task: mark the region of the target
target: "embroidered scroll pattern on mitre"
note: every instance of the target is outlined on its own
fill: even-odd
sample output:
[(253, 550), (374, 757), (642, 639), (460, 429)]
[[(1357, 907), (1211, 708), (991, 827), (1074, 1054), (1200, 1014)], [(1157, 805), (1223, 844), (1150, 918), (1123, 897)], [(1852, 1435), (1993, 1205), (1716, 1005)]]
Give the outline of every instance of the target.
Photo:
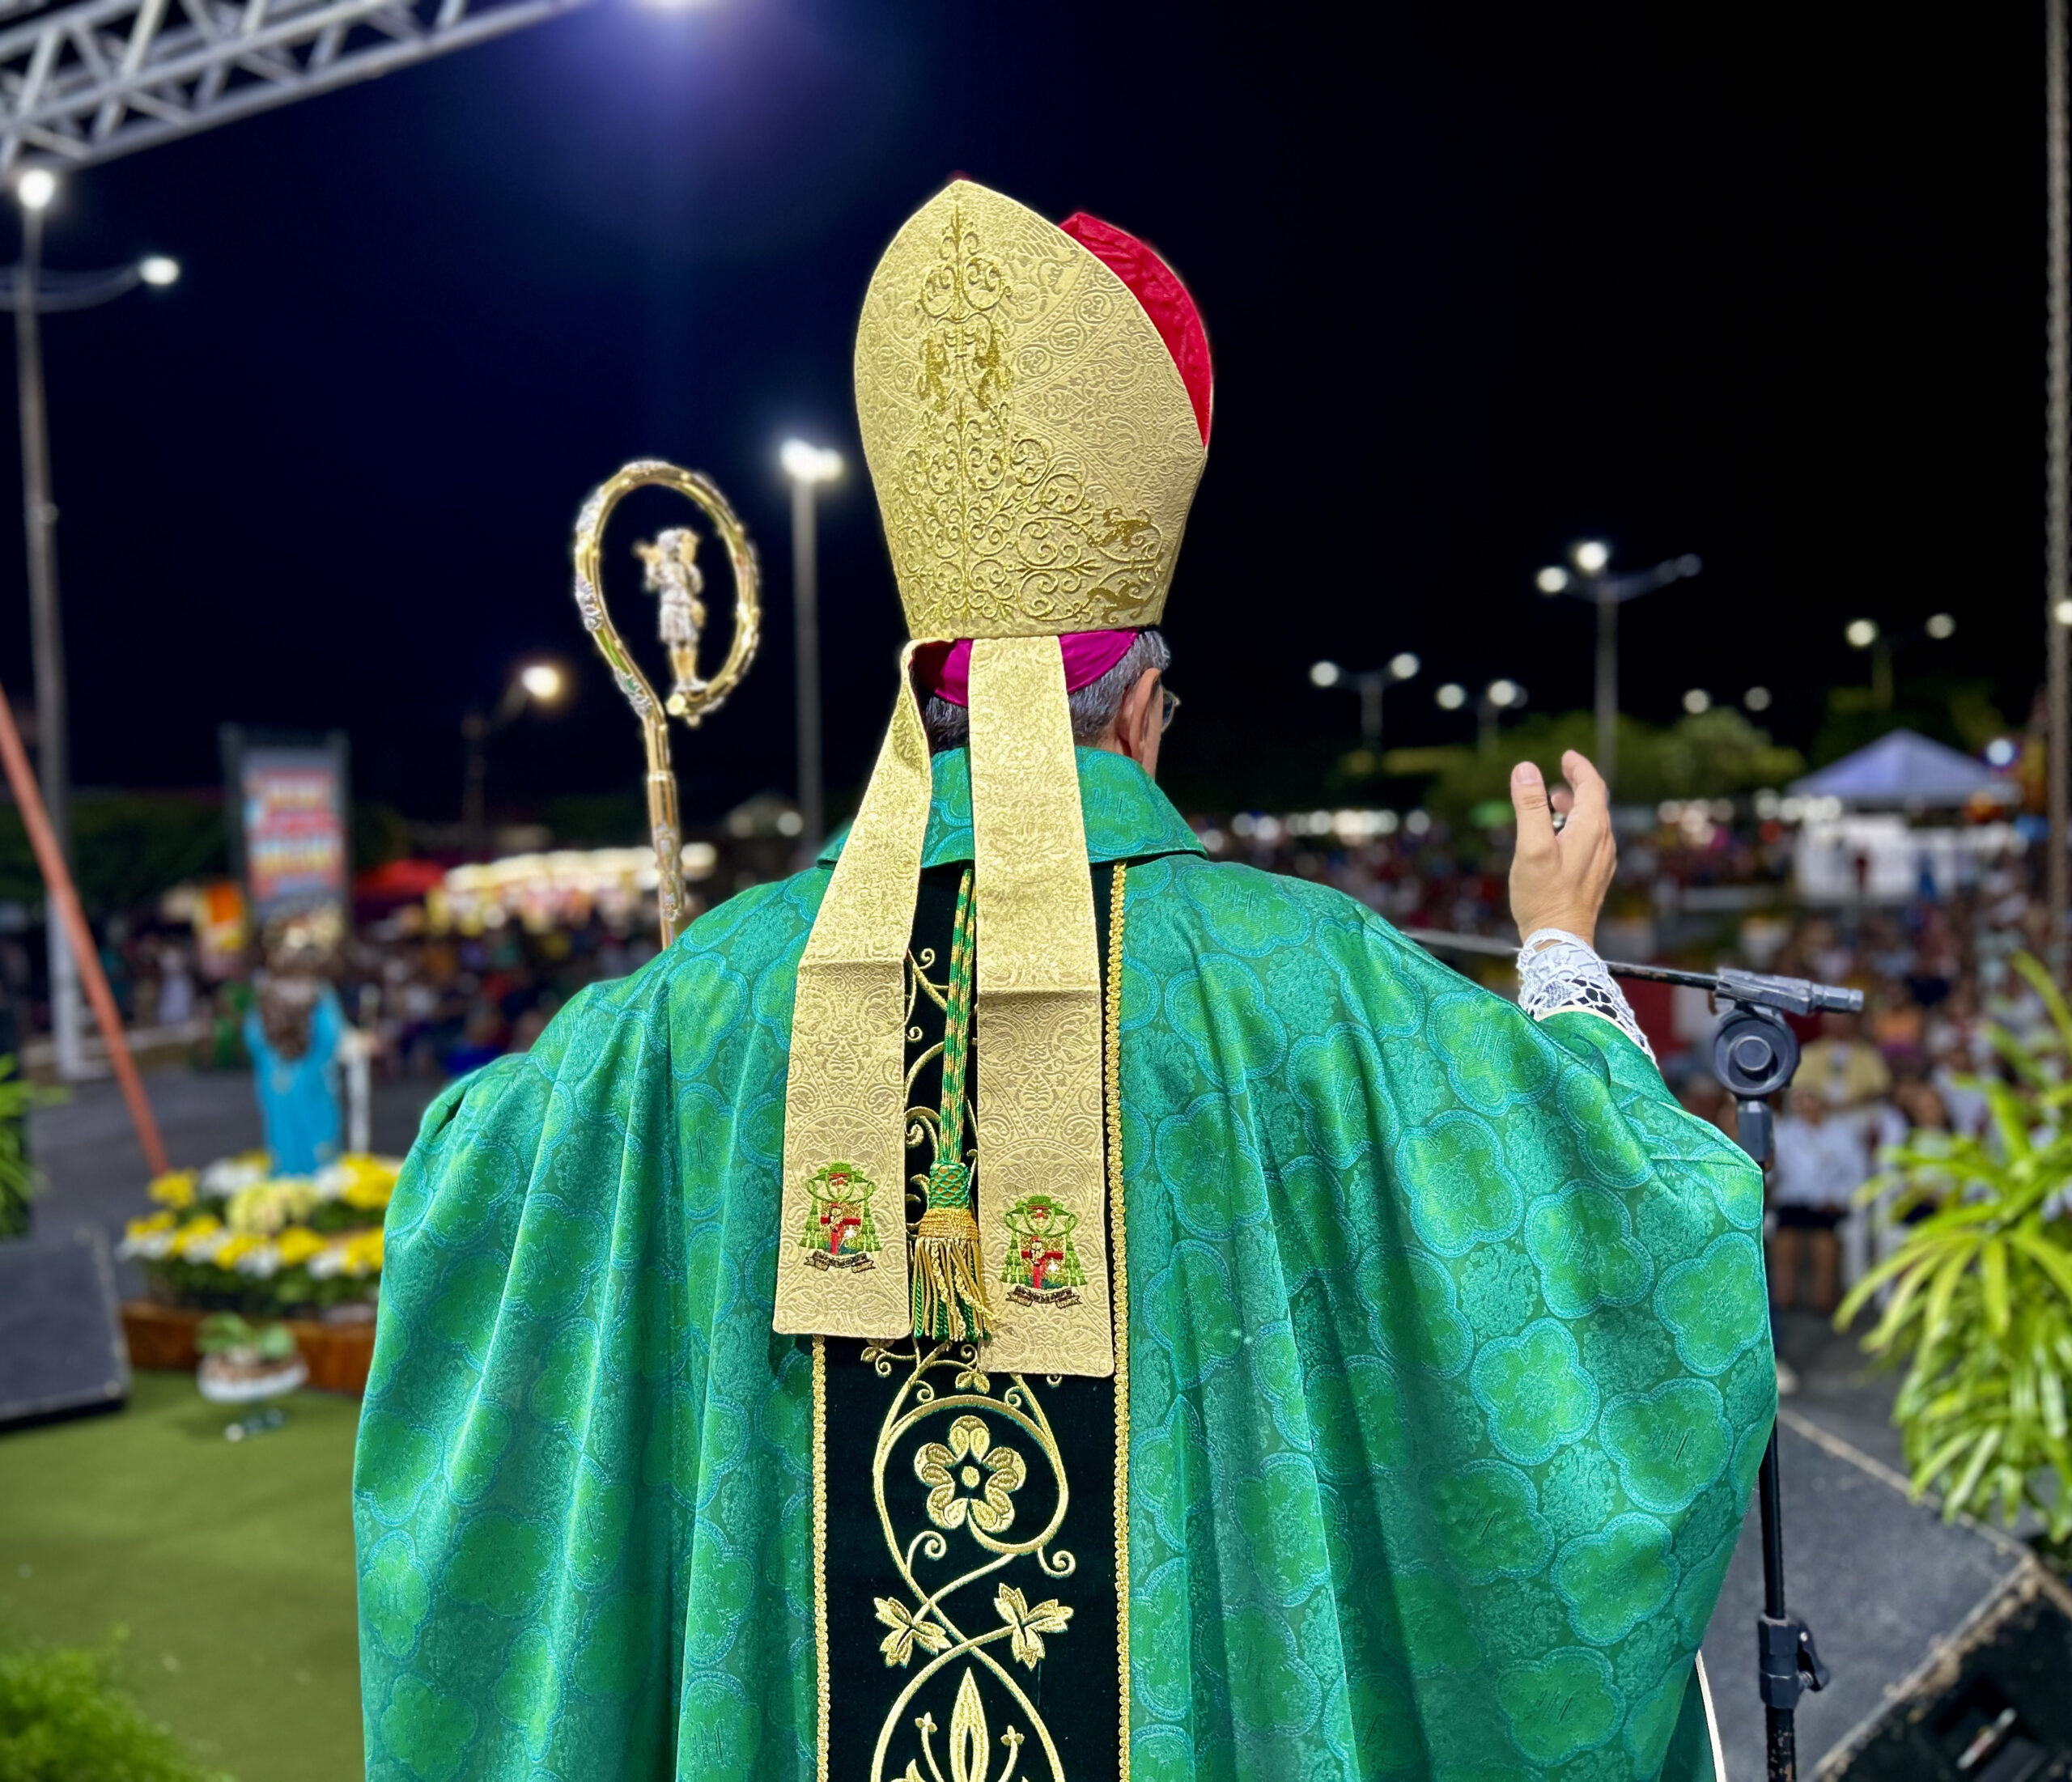
[(859, 411), (911, 633), (918, 639), (1030, 634), (1152, 624), (1159, 619), (1202, 455), (1197, 424), (1177, 368), (1149, 320), (1114, 273), (1047, 221), (984, 188), (960, 182), (913, 219), (889, 251), (871, 289), (857, 346)]

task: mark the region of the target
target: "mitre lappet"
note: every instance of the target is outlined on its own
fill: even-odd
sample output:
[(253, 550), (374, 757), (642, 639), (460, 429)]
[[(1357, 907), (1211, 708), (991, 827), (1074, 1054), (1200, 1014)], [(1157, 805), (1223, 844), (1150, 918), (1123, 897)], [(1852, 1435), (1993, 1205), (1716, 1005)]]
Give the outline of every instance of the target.
[[(798, 968), (786, 1098), (782, 1228), (774, 1321), (780, 1333), (984, 1339), (993, 1364), (1027, 1373), (1106, 1375), (1115, 1366), (1106, 1242), (1102, 982), (1068, 693), (1112, 668), (1139, 630), (1160, 622), (1207, 447), (1212, 392), (1206, 335), (1180, 280), (1144, 243), (1085, 214), (1056, 225), (999, 193), (959, 178), (907, 219), (874, 271), (857, 333), (854, 371), (862, 438), (910, 633), (892, 721)], [(938, 695), (967, 706), (974, 862), (968, 933), (975, 933), (975, 1023), (983, 1036), (985, 1084), (975, 1111), (976, 1154), (943, 1158), (929, 1174), (912, 1257), (904, 1240), (907, 1109), (905, 970), (931, 800), (930, 749), (913, 683), (917, 666)], [(1074, 1291), (1021, 1304), (988, 1286), (1017, 1210), (1031, 1207), (1072, 1234)]]

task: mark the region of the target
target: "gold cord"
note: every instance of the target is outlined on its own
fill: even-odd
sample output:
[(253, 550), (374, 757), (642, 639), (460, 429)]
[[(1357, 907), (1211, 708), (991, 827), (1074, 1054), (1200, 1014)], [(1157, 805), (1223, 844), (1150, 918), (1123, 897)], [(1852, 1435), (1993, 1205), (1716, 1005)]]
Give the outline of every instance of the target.
[(1111, 892), (1105, 1017), (1107, 1169), (1112, 1228), (1110, 1260), (1114, 1324), (1115, 1504), (1119, 1690), (1119, 1777), (1127, 1782), (1130, 1773), (1131, 1712), (1129, 1510), (1129, 1303), (1125, 1218), (1119, 1061), (1119, 1022), (1122, 990), (1126, 865), (1119, 861), (1115, 866)]

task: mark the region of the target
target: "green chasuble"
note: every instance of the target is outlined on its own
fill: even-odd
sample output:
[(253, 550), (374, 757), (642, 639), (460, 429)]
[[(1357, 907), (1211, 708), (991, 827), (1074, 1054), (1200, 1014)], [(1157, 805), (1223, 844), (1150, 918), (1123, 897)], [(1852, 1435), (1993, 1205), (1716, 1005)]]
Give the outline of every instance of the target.
[[(1073, 1433), (1073, 1576), (1022, 1558), (1013, 1604), (970, 1587), (948, 1614), (1061, 1725), (1105, 1640), (1128, 1670), (1127, 1748), (1073, 1724), (1056, 1767), (1024, 1716), (955, 1729), (936, 1695), (928, 1759), (946, 1782), (1188, 1778), (1699, 1779), (1710, 1771), (1692, 1670), (1775, 1411), (1755, 1167), (1715, 1129), (1682, 1112), (1645, 1057), (1607, 1020), (1579, 1012), (1535, 1022), (1429, 957), (1357, 902), (1321, 886), (1208, 861), (1173, 808), (1127, 759), (1079, 753), (1089, 859), (1126, 863), (1115, 995), (1120, 1194), (1110, 1251), (1126, 1266), (1127, 1330), (1117, 1382), (1027, 1381), (1051, 1428)], [(355, 1479), (367, 1768), (380, 1781), (809, 1779), (869, 1775), (879, 1720), (937, 1639), (822, 1592), (874, 1591), (844, 1543), (882, 1546), (867, 1475), (881, 1415), (853, 1394), (873, 1375), (859, 1346), (774, 1334), (784, 1096), (794, 972), (829, 876), (826, 863), (723, 904), (637, 975), (581, 994), (532, 1048), (453, 1084), (431, 1108), (389, 1211), (380, 1322)], [(1042, 1517), (1040, 1444), (1017, 1435), (1013, 1462), (938, 1423), (882, 1473), (885, 1517), (918, 1538), (932, 1493), (1013, 1541)], [(972, 859), (966, 758), (938, 756), (925, 867)], [(957, 1383), (954, 1362), (917, 1381), (907, 1360), (905, 1390), (989, 1394), (1011, 1421), (1010, 1378)], [(884, 1774), (904, 1779), (919, 1737), (903, 1720)], [(986, 1233), (989, 1278), (1020, 1266)]]

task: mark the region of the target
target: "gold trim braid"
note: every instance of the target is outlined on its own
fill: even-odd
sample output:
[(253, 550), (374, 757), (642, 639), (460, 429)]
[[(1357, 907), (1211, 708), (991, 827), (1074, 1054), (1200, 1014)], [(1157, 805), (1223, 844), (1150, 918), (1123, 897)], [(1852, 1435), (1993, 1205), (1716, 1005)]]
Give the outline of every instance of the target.
[(1132, 1686), (1130, 1641), (1131, 1583), (1129, 1533), (1129, 1308), (1119, 1055), (1127, 865), (1119, 861), (1115, 866), (1111, 893), (1106, 1008), (1106, 1165), (1109, 1190), (1114, 1304), (1115, 1518), (1119, 1704), (1119, 1776), (1127, 1782), (1131, 1773)]
[[(928, 742), (908, 673), (914, 646), (902, 652), (900, 698), (862, 805), (820, 907), (797, 971), (786, 1097), (783, 1188), (773, 1327), (779, 1333), (891, 1338), (911, 1326), (905, 1199), (906, 1119), (905, 969), (932, 787)], [(842, 1216), (827, 1217), (829, 1199), (813, 1186), (831, 1169), (846, 1173)]]
[(987, 1364), (1007, 1372), (1102, 1376), (1113, 1368), (1104, 1218), (1101, 985), (1091, 879), (1059, 645), (1045, 637), (980, 639), (974, 643), (970, 670), (970, 777), (981, 942), (978, 957), (978, 1203), (981, 1230), (1002, 1242), (1017, 1288), (1002, 1297)]

